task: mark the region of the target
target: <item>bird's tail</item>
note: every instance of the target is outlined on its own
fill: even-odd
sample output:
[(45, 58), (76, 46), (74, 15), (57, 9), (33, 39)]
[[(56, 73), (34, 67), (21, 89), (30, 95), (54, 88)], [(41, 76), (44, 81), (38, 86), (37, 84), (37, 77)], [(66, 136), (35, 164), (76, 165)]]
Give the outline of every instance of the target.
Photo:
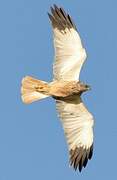
[(48, 83), (47, 83), (44, 81), (39, 80), (32, 78), (34, 77), (27, 76), (22, 79), (21, 93), (22, 101), (27, 104), (29, 104), (35, 101), (45, 98), (49, 96), (49, 87)]

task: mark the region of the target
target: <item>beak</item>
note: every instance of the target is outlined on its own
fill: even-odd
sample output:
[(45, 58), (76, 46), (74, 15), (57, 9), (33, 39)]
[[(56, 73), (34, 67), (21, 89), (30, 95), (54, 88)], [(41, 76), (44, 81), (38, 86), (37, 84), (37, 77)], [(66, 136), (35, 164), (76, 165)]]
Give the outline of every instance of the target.
[(86, 89), (87, 87), (87, 90), (91, 90), (91, 86), (87, 85)]

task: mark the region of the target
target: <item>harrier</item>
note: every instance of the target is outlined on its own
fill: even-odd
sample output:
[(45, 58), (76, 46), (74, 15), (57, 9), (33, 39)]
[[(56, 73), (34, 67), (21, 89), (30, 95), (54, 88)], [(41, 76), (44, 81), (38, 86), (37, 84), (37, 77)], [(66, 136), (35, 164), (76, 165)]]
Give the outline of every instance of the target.
[(87, 166), (87, 161), (91, 159), (93, 152), (93, 124), (94, 122), (92, 114), (89, 112), (83, 103), (81, 97), (82, 93), (88, 90), (90, 90), (90, 86), (80, 82), (79, 77), (82, 66), (86, 58), (86, 52), (83, 46), (77, 29), (70, 16), (65, 12), (63, 8), (60, 8), (55, 5), (51, 9), (51, 13), (48, 13), (49, 18), (52, 26), (54, 39), (55, 55), (55, 61), (53, 65), (53, 80), (48, 83), (44, 81), (38, 80), (32, 77), (28, 76), (24, 77), (22, 81), (21, 93), (22, 101), (27, 104), (29, 104), (33, 102), (50, 96), (55, 99), (56, 103), (57, 110), (63, 126), (68, 145), (70, 160), (70, 164), (76, 171), (78, 168), (81, 173), (82, 168)]

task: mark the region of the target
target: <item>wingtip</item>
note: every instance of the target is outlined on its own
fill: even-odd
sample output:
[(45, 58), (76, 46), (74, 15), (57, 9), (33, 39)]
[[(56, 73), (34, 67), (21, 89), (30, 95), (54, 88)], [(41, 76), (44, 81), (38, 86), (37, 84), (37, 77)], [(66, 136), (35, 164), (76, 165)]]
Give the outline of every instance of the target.
[(55, 4), (52, 5), (54, 6), (50, 6), (50, 13), (48, 13), (49, 18), (52, 22), (53, 27), (56, 27), (60, 30), (64, 30), (66, 28), (70, 29), (73, 28), (76, 30), (77, 30), (75, 25), (72, 19), (69, 14), (67, 14), (65, 10), (63, 9), (65, 8), (59, 7)]
[(53, 4), (53, 7), (56, 9), (58, 9), (58, 6), (55, 4)]
[(52, 23), (53, 19), (52, 15), (48, 12), (47, 13), (49, 18)]
[(78, 169), (80, 173), (82, 171), (83, 167), (85, 168), (87, 164), (89, 158), (89, 160), (90, 160), (92, 156), (93, 152), (93, 144), (89, 149), (85, 149), (82, 147), (79, 148), (77, 147), (73, 150), (70, 151), (70, 164), (74, 169), (76, 171)]

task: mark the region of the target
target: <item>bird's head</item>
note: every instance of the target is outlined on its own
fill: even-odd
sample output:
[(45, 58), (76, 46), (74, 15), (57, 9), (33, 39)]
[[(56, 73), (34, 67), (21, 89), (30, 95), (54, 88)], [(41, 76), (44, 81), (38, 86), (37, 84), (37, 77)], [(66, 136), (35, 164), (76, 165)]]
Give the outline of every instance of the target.
[(91, 87), (88, 85), (81, 82), (79, 83), (81, 92), (83, 92), (91, 90)]

